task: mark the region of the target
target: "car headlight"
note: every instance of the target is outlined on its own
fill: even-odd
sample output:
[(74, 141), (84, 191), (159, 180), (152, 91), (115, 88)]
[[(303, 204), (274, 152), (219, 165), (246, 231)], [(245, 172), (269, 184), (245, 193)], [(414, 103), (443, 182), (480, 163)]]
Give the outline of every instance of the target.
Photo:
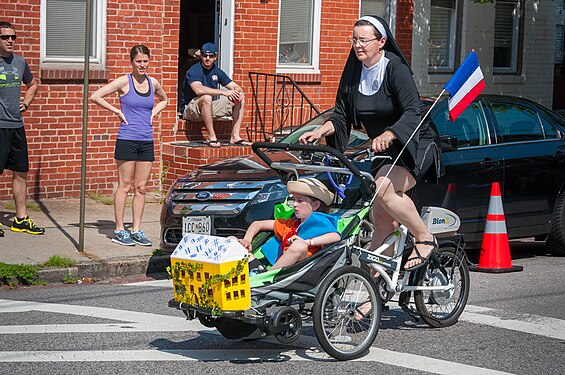
[(287, 190), (285, 185), (279, 183), (270, 184), (265, 186), (261, 190), (254, 198), (251, 203), (251, 205), (259, 204), (270, 201), (276, 201), (283, 200), (288, 194)]

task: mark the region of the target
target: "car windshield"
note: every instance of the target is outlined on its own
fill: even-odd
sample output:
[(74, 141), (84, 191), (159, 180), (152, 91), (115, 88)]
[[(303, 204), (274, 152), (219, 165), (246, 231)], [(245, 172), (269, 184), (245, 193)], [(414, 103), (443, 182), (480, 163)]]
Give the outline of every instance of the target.
[[(293, 131), (280, 141), (280, 143), (295, 144), (299, 142), (299, 138), (306, 132), (314, 131), (325, 123), (329, 118), (331, 114), (331, 111), (327, 111), (317, 116), (305, 124), (295, 129), (289, 128), (282, 130)], [(357, 130), (352, 130), (347, 148), (351, 149), (355, 149), (369, 141), (369, 137), (364, 132)], [(325, 140), (322, 140), (321, 144), (325, 144)]]

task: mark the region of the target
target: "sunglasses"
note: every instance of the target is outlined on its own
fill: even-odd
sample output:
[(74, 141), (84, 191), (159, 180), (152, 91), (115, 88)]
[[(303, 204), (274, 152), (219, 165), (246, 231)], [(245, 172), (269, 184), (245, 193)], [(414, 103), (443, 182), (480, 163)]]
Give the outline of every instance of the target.
[(5, 40), (7, 40), (11, 38), (11, 39), (15, 41), (17, 38), (18, 37), (14, 34), (15, 35), (0, 35), (0, 39)]
[(211, 59), (217, 56), (215, 55), (217, 54), (203, 54), (202, 56), (203, 58), (207, 58)]

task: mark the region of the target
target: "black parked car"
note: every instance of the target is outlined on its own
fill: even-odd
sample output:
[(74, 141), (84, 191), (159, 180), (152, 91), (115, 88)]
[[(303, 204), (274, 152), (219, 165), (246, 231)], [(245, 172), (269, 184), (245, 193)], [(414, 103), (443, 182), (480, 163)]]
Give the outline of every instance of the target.
[[(482, 95), (467, 108), (455, 122), (449, 122), (446, 100), (440, 101), (430, 114), (441, 138), (446, 174), (438, 184), (419, 183), (413, 191), (413, 198), (417, 206), (429, 205), (449, 208), (458, 214), (462, 222), (460, 233), (465, 234), (466, 243), (476, 244), (482, 241), (492, 182), (500, 182), (504, 210), (509, 238), (534, 237), (539, 240), (546, 240), (550, 251), (565, 256), (565, 129), (565, 119), (542, 106), (526, 99), (508, 96)], [(208, 165), (178, 179), (167, 195), (161, 214), (161, 244), (164, 249), (173, 249), (186, 232), (199, 232), (222, 236), (232, 235), (241, 236), (252, 221), (271, 217), (274, 204), (283, 200), (288, 195), (275, 172), (265, 167), (258, 157), (254, 155), (245, 158), (231, 159)], [(326, 111), (292, 132), (279, 142), (295, 143), (301, 134), (324, 123), (332, 112)], [(364, 133), (355, 130), (350, 141), (348, 152), (370, 147), (370, 141)], [(283, 153), (280, 158), (297, 159), (298, 155)], [(432, 100), (422, 100), (423, 106), (430, 108)]]

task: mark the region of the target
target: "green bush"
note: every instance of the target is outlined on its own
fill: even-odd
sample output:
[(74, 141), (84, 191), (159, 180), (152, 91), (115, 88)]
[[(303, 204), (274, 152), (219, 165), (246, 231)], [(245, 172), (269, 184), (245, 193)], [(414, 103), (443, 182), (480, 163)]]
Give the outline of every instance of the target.
[(29, 265), (21, 264), (17, 265), (1, 263), (0, 261), (0, 285), (3, 284), (7, 285), (11, 288), (15, 288), (18, 284), (27, 285), (41, 285), (46, 283), (38, 279), (38, 271), (40, 267), (39, 265)]

